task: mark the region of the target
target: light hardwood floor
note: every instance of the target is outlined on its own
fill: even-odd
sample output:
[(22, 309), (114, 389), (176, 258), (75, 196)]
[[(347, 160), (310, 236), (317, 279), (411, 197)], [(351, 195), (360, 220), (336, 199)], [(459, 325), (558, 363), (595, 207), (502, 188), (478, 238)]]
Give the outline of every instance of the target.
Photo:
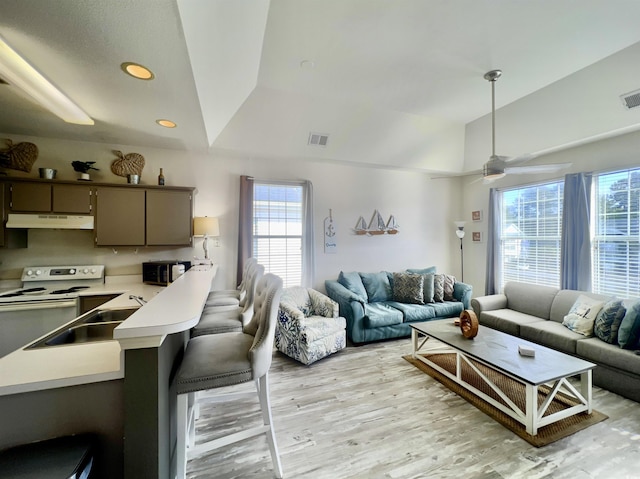
[[(594, 407), (608, 415), (609, 419), (543, 448), (531, 446), (431, 378), (401, 358), (411, 350), (410, 339), (403, 339), (348, 348), (308, 367), (275, 352), (270, 372), (271, 396), (275, 427), (285, 478), (342, 479), (369, 478), (413, 479), (420, 478), (571, 478), (640, 478), (640, 404), (594, 387)], [(264, 435), (189, 460), (188, 478), (274, 478), (266, 440)], [(204, 405), (198, 423), (196, 441), (217, 436), (223, 431), (237, 430), (242, 424), (258, 424), (260, 420), (257, 400), (244, 400), (231, 405)], [(246, 389), (253, 383), (236, 387)]]

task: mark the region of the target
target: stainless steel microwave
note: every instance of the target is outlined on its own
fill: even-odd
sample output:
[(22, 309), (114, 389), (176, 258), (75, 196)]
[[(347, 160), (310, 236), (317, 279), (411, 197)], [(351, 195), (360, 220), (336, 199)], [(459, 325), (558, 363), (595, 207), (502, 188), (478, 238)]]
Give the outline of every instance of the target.
[(169, 260), (165, 260), (163, 261), (156, 261), (146, 262), (142, 264), (142, 270), (143, 282), (148, 284), (167, 285), (174, 281), (191, 267), (191, 261)]

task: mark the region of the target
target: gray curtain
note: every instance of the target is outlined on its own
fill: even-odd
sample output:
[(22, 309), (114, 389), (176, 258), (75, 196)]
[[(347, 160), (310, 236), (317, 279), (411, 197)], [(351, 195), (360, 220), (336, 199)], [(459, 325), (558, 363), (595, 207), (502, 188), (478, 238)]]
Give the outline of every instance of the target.
[(591, 265), (590, 222), (590, 197), (592, 178), (592, 173), (577, 173), (565, 175), (561, 240), (561, 288), (574, 290), (591, 291)]
[(240, 284), (245, 263), (253, 254), (253, 223), (253, 195), (254, 177), (244, 176), (240, 176), (239, 215), (238, 242), (237, 273), (237, 284)]
[(488, 222), (487, 229), (487, 246), (486, 265), (485, 294), (488, 295), (499, 293), (500, 287), (501, 266), (500, 255), (501, 210), (501, 205), (502, 197), (497, 189), (491, 188), (489, 192)]
[(304, 181), (304, 197), (303, 202), (304, 224), (302, 243), (302, 279), (301, 277), (302, 286), (312, 288), (315, 274), (314, 224), (313, 213), (313, 187), (311, 181)]

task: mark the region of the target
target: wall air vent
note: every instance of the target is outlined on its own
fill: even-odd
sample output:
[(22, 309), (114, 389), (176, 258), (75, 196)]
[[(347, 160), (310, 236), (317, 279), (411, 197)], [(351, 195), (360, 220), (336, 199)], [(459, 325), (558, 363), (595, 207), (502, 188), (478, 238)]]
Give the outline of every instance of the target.
[(631, 109), (640, 106), (640, 90), (636, 90), (622, 95), (620, 97), (624, 106), (628, 109)]
[(309, 135), (308, 144), (308, 145), (313, 146), (325, 147), (327, 146), (328, 138), (328, 134), (323, 134), (311, 132)]

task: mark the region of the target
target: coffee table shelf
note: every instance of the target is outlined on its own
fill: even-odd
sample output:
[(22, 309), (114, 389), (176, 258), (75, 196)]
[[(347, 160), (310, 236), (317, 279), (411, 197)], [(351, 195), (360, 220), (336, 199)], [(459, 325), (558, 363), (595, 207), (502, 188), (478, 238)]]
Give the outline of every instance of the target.
[[(539, 428), (582, 412), (592, 413), (592, 370), (595, 364), (487, 327), (481, 327), (476, 337), (472, 339), (465, 338), (458, 327), (453, 324), (453, 318), (415, 324), (411, 324), (412, 332), (413, 358), (421, 361), (500, 410), (525, 426), (527, 433), (535, 436)], [(474, 362), (480, 363), (525, 385), (526, 403), (524, 410), (513, 402), (503, 390), (478, 368)], [(502, 401), (497, 400), (465, 381), (462, 376), (462, 364), (471, 368), (481, 379)], [(429, 360), (424, 354), (454, 353), (456, 357), (455, 374)], [(560, 394), (574, 401), (575, 405), (554, 413), (546, 414), (550, 404)], [(535, 357), (522, 356), (517, 352), (520, 345), (535, 349)], [(544, 385), (550, 388), (545, 400), (538, 404), (538, 389)], [(580, 385), (577, 389), (568, 379), (580, 374)]]

